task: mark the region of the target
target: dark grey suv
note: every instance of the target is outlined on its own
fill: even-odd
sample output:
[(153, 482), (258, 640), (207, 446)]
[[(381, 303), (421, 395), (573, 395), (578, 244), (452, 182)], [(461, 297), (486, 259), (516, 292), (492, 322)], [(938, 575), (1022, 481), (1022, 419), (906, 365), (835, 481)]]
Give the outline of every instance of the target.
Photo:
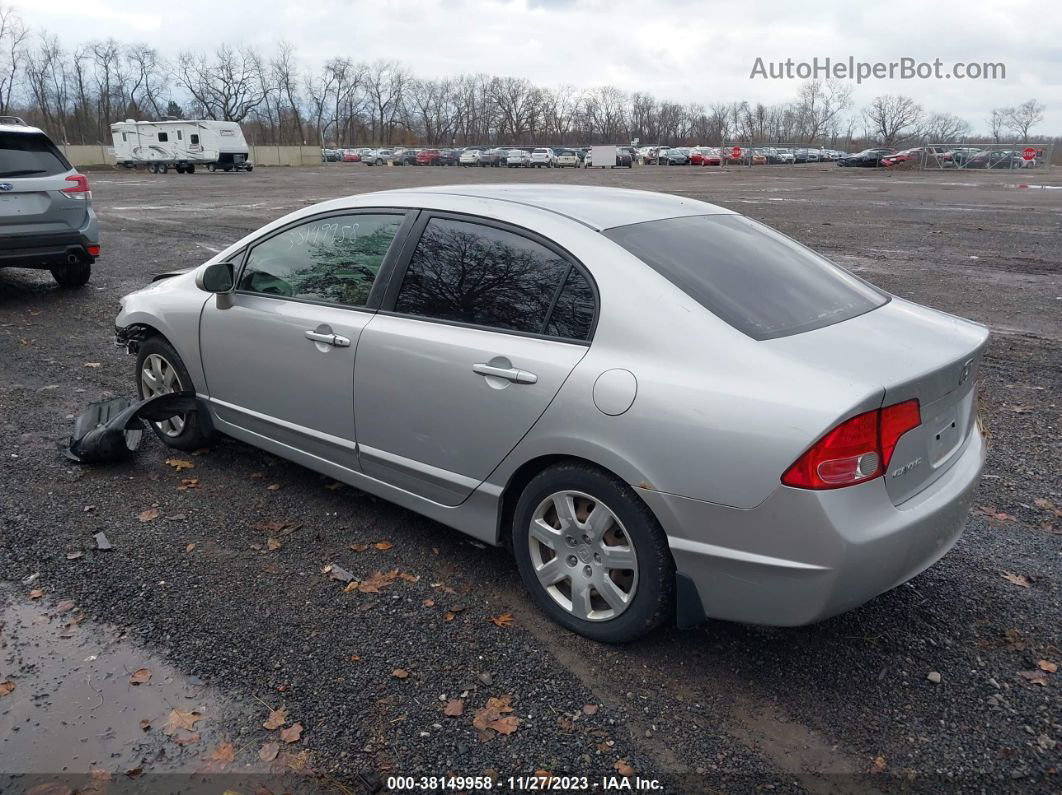
[(87, 178), (76, 171), (43, 131), (29, 126), (16, 117), (0, 117), (0, 267), (18, 267), (50, 270), (57, 283), (65, 288), (83, 286), (90, 278), (92, 264), (100, 253), (98, 222), (91, 204), (91, 194)]

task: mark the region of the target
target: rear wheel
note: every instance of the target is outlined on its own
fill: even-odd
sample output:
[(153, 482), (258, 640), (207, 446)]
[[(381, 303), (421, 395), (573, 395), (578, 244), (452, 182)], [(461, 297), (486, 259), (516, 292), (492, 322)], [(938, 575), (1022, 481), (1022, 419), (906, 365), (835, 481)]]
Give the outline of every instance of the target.
[[(143, 341), (139, 347), (136, 365), (137, 388), (139, 396), (144, 399), (180, 391), (194, 391), (195, 387), (185, 365), (176, 351), (165, 339), (159, 336), (152, 336)], [(189, 451), (211, 445), (217, 440), (215, 435), (204, 433), (200, 427), (198, 415), (193, 411), (163, 421), (149, 423), (158, 437), (168, 446)]]
[(563, 464), (548, 468), (532, 479), (521, 495), (514, 514), (513, 547), (521, 577), (537, 603), (557, 623), (594, 640), (611, 643), (629, 642), (651, 631), (674, 615), (674, 565), (664, 532), (650, 510), (624, 482), (598, 469), (584, 464)]
[(216, 171), (216, 166), (213, 162), (207, 165), (208, 172), (212, 172), (212, 173)]
[(185, 167), (185, 173), (190, 174), (194, 174), (195, 172), (195, 168), (196, 168), (194, 164), (190, 164)]
[(49, 269), (54, 279), (61, 288), (75, 288), (83, 286), (89, 281), (91, 274), (91, 263), (85, 262), (76, 263), (54, 266)]

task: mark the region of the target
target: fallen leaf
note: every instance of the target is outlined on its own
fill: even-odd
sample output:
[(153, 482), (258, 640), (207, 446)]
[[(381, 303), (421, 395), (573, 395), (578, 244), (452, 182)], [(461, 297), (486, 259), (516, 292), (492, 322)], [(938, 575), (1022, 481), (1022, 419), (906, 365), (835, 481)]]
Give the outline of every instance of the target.
[(9, 695), (15, 688), (15, 684), (11, 680), (7, 680), (0, 683), (0, 697)]
[(377, 571), (359, 584), (358, 590), (363, 593), (378, 593), (385, 588), (392, 584), (398, 575), (397, 569), (386, 573)]
[(288, 722), (288, 713), (286, 709), (282, 708), (276, 710), (272, 710), (266, 720), (262, 725), (265, 729), (272, 731), (279, 728)]
[(1038, 665), (1039, 669), (1048, 673), (1053, 673), (1057, 672), (1058, 668), (1057, 664), (1046, 660), (1039, 660)]
[(250, 479), (254, 480), (265, 479), (265, 472), (254, 472), (249, 475)]
[(447, 611), (444, 615), (444, 621), (449, 622), (453, 621), (456, 617), (455, 613), (451, 611)]
[(1036, 670), (1032, 671), (1019, 671), (1018, 675), (1030, 683), (1046, 687), (1048, 683), (1047, 673), (1042, 670)]
[(587, 704), (582, 707), (582, 711), (584, 715), (591, 716), (596, 715), (599, 709), (599, 705), (595, 704)]
[(182, 471), (186, 469), (191, 469), (195, 467), (195, 464), (191, 461), (185, 459), (171, 458), (165, 461), (165, 463), (173, 468), (178, 472)]
[(482, 732), (490, 729), (500, 734), (508, 735), (516, 731), (521, 721), (517, 717), (510, 715), (503, 716), (504, 713), (510, 713), (514, 710), (511, 705), (511, 694), (496, 698), (489, 698), (486, 705), (475, 713), (473, 720), (473, 726)]
[(272, 742), (263, 745), (259, 752), (259, 758), (264, 762), (270, 762), (277, 758), (280, 747), (278, 743)]
[(267, 490), (274, 491), (279, 491), (281, 487), (279, 483), (274, 483), (267, 486)]
[(880, 774), (885, 772), (887, 767), (886, 758), (880, 755), (873, 760), (869, 770), (870, 774)]
[(195, 489), (199, 487), (199, 478), (183, 478), (176, 488), (180, 493), (191, 489)]
[(358, 662), (362, 661), (362, 657), (356, 654), (352, 654), (349, 658), (351, 662)]
[(235, 761), (235, 746), (230, 742), (223, 742), (217, 746), (207, 759), (210, 762), (222, 766)]
[(32, 589), (28, 595), (30, 599), (39, 599), (43, 597), (44, 593), (43, 589)]
[(191, 733), (189, 734), (185, 734), (173, 736), (171, 739), (179, 746), (186, 746), (200, 741), (201, 737), (200, 733)]
[(409, 672), (404, 669), (397, 668), (392, 671), (392, 677), (402, 680), (408, 678)]
[(613, 766), (616, 771), (621, 776), (627, 777), (635, 775), (635, 769), (625, 760), (620, 758)]
[(383, 540), (384, 541), (379, 541), (373, 544), (373, 547), (378, 550), (384, 551), (392, 548), (393, 544), (389, 541)]
[(105, 769), (96, 767), (90, 769), (90, 777), (93, 781), (102, 782), (108, 782), (112, 781), (112, 774)]
[(435, 603), (433, 599), (427, 599), (422, 602), (422, 606), (427, 607), (433, 607)]
[(168, 715), (166, 724), (163, 729), (163, 733), (169, 736), (175, 734), (177, 730), (182, 729), (190, 731), (195, 731), (195, 724), (203, 719), (202, 713), (195, 711), (189, 711), (174, 709)]
[(138, 515), (139, 522), (149, 522), (155, 520), (161, 514), (158, 508), (151, 508), (143, 511)]
[(268, 537), (266, 546), (269, 551), (276, 551), (282, 547), (282, 543), (278, 539), (273, 537)]
[(101, 362), (85, 362), (83, 366), (90, 368), (97, 368), (101, 367)]
[(351, 582), (347, 583), (343, 589), (343, 592), (346, 593), (356, 591), (361, 582), (353, 580)]
[(75, 552), (70, 552), (66, 554), (66, 560), (76, 560), (82, 557), (83, 553), (80, 551), (73, 551)]
[(286, 743), (291, 744), (299, 741), (304, 728), (301, 723), (296, 723), (280, 732), (280, 739)]
[(279, 537), (283, 537), (291, 534), (302, 527), (302, 523), (292, 522), (283, 522), (271, 521), (253, 525), (254, 529), (272, 536)]
[(322, 573), (328, 575), (329, 579), (344, 582), (351, 582), (354, 578), (352, 574), (336, 564), (328, 564), (322, 569)]
[(361, 543), (355, 543), (350, 545), (350, 549), (354, 551), (359, 553), (364, 552), (369, 548), (367, 544)]
[(63, 613), (68, 612), (72, 610), (76, 607), (75, 603), (71, 600), (63, 600), (57, 603), (56, 608), (59, 613)]
[(513, 626), (513, 615), (507, 612), (500, 615), (489, 618), (489, 621), (499, 627), (507, 628)]
[(125, 771), (125, 774), (129, 779), (134, 780), (138, 779), (144, 772), (143, 767), (137, 767)]
[(1005, 571), (1000, 573), (1002, 577), (1012, 583), (1020, 587), (1026, 588), (1031, 585), (1031, 581), (1024, 575), (1016, 574)]
[(151, 670), (147, 668), (140, 668), (133, 672), (128, 682), (132, 685), (139, 685), (148, 683), (152, 674)]
[(194, 543), (188, 543), (185, 549), (187, 553), (191, 553), (196, 548), (196, 544)]
[(399, 576), (402, 580), (408, 583), (417, 583), (420, 579), (421, 576), (403, 572)]
[(465, 704), (464, 700), (457, 698), (448, 700), (443, 713), (450, 717), (457, 717), (463, 714)]
[(139, 723), (140, 730), (146, 731), (150, 730), (151, 726), (150, 720), (146, 719), (142, 719)]

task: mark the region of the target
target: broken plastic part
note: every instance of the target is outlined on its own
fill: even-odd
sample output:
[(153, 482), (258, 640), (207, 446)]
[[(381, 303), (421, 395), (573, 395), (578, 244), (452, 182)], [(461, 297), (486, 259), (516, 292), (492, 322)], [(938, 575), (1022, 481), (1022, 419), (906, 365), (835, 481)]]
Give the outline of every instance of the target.
[(130, 456), (138, 447), (142, 439), (144, 428), (142, 420), (160, 422), (176, 415), (199, 410), (198, 402), (193, 392), (180, 392), (162, 395), (139, 401), (129, 398), (119, 398), (91, 403), (75, 422), (73, 434), (68, 442), (59, 446), (65, 457), (80, 463), (104, 463), (122, 460)]
[(99, 532), (94, 535), (94, 539), (98, 549), (104, 551), (112, 549), (113, 547), (109, 540), (103, 532)]

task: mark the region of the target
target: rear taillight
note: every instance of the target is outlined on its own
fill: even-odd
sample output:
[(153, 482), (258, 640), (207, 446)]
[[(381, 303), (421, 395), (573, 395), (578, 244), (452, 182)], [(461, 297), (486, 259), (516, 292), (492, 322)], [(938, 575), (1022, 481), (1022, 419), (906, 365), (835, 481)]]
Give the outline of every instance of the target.
[(831, 430), (802, 455), (783, 475), (782, 483), (788, 486), (807, 489), (833, 489), (865, 482), (884, 473), (887, 469), (899, 438), (908, 431), (920, 425), (920, 407), (917, 399), (913, 399), (852, 417)]
[(66, 182), (73, 183), (70, 187), (63, 188), (61, 192), (72, 198), (90, 200), (92, 195), (86, 175), (76, 174), (66, 177)]

